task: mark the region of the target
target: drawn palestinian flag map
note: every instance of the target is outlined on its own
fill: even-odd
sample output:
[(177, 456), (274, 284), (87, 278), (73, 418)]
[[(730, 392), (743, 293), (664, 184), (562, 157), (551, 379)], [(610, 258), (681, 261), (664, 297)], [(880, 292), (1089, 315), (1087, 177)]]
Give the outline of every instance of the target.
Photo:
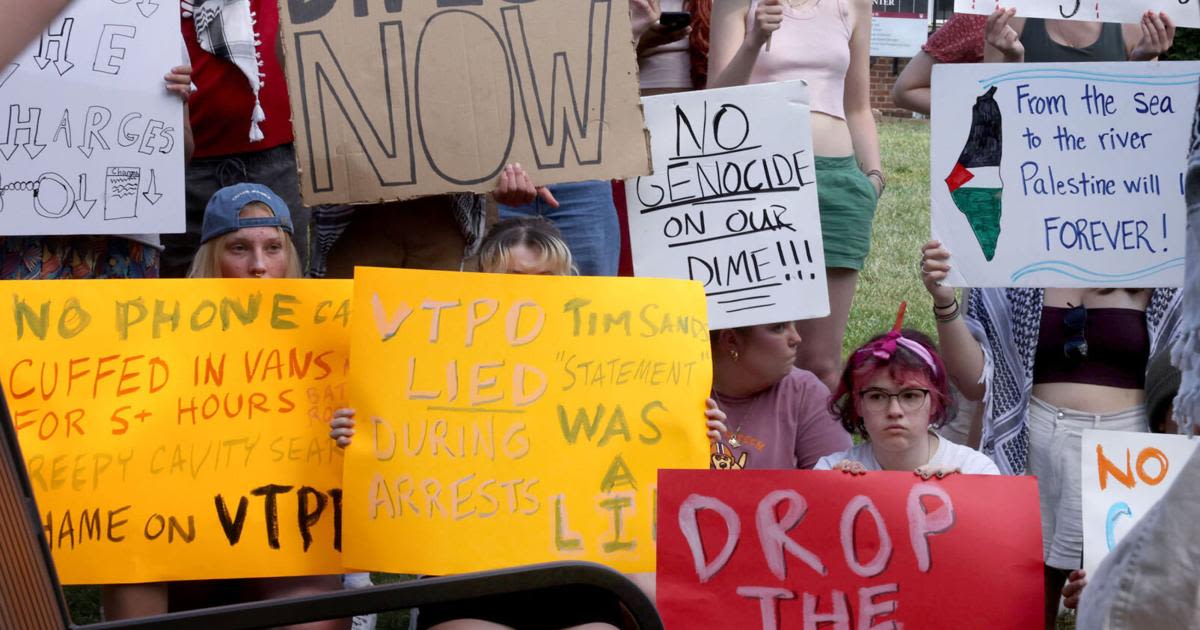
[(959, 210), (965, 215), (987, 260), (993, 260), (1000, 233), (1000, 226), (1003, 186), (1000, 174), (1002, 150), (1002, 130), (1001, 111), (993, 96), (998, 88), (994, 86), (978, 98), (973, 108), (971, 128), (964, 148), (946, 181), (953, 201)]

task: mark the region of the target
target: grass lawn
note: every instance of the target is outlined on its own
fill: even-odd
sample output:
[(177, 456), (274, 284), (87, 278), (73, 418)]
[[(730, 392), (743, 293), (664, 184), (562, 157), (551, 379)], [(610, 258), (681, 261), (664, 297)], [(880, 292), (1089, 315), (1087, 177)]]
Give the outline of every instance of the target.
[(900, 301), (908, 301), (906, 326), (924, 331), (936, 340), (931, 298), (921, 283), (919, 269), (920, 247), (929, 237), (929, 121), (885, 119), (879, 126), (882, 160), (888, 180), (887, 188), (879, 203), (875, 217), (871, 250), (860, 278), (843, 345), (844, 354), (857, 347), (873, 336), (891, 329)]

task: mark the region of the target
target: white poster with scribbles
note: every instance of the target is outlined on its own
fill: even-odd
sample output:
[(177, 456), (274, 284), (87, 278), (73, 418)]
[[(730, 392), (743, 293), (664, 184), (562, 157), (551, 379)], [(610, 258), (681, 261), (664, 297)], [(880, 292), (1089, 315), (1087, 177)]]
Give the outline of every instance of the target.
[(1016, 15), (1022, 17), (1124, 23), (1139, 23), (1144, 12), (1151, 11), (1165, 13), (1180, 27), (1200, 28), (1200, 0), (955, 0), (954, 11), (958, 13), (990, 14), (999, 7), (1016, 9)]
[(1184, 171), (1200, 76), (1200, 62), (1044, 64), (937, 64), (933, 74), (931, 153), (931, 231), (951, 252), (949, 285), (963, 287), (1179, 287), (1183, 282), (1185, 225)]
[(168, 233), (184, 231), (183, 108), (180, 99), (166, 92), (163, 76), (181, 61), (180, 11), (165, 0), (80, 0), (72, 4), (50, 27), (7, 67), (0, 67), (0, 235), (39, 235)]
[(708, 299), (709, 328), (716, 329), (821, 317), (829, 313), (807, 90), (804, 81), (790, 81), (642, 98), (647, 127), (650, 131), (653, 174), (625, 181), (635, 276), (695, 279), (704, 285)]

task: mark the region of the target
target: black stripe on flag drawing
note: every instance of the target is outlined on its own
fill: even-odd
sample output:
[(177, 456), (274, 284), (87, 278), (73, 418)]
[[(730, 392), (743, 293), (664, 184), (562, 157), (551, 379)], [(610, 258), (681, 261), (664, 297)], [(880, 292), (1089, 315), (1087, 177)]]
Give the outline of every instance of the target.
[(1000, 233), (1001, 205), (1003, 185), (1000, 175), (1000, 168), (1002, 153), (1002, 124), (1001, 111), (994, 97), (997, 88), (993, 85), (987, 92), (978, 97), (973, 109), (971, 126), (967, 140), (957, 162), (945, 180), (954, 204), (965, 215), (987, 261), (993, 260)]

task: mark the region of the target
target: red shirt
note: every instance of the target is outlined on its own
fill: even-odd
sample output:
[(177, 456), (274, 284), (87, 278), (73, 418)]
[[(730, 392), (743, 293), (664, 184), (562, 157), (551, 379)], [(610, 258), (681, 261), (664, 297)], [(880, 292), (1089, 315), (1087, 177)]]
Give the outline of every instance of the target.
[(986, 26), (987, 15), (980, 15), (955, 13), (943, 26), (933, 33), (922, 47), (923, 51), (939, 63), (977, 63), (983, 61), (984, 45), (984, 34)]
[(213, 56), (199, 47), (192, 18), (183, 18), (182, 31), (193, 69), (192, 78), (197, 90), (189, 100), (190, 118), (195, 144), (194, 158), (214, 157), (260, 151), (293, 142), (291, 115), (284, 70), (275, 52), (280, 20), (276, 0), (251, 0), (251, 10), (256, 13), (256, 31), (262, 44), (257, 48), (264, 64), (260, 69), (264, 74), (259, 96), (266, 120), (259, 125), (265, 139), (252, 143), (249, 138), (254, 101), (254, 95), (247, 79), (240, 69), (230, 61)]

